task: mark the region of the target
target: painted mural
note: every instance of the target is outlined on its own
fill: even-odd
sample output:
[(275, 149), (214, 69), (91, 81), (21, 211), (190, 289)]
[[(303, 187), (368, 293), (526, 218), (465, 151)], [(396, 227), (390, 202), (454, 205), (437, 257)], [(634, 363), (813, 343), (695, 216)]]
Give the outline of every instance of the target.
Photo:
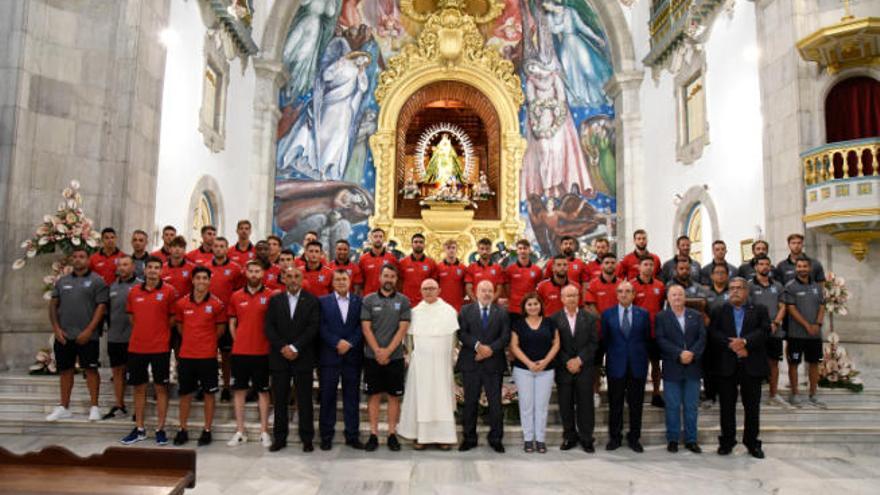
[[(356, 248), (366, 241), (368, 215), (372, 214), (375, 170), (367, 139), (375, 131), (378, 109), (373, 93), (386, 62), (417, 34), (420, 25), (401, 14), (397, 0), (303, 0), (293, 20), (283, 48), (283, 62), (290, 77), (279, 93), (280, 118), (277, 139), (274, 229), (287, 245), (296, 245), (308, 230), (319, 231), (325, 246), (346, 238)], [(496, 20), (482, 28), (489, 43), (515, 64), (527, 99), (520, 112), (520, 126), (528, 143), (522, 170), (520, 209), (527, 226), (526, 234), (544, 257), (556, 253), (559, 237), (572, 234), (586, 244), (594, 237), (614, 235), (616, 208), (616, 180), (614, 110), (603, 88), (613, 71), (607, 37), (592, 6), (586, 0), (505, 0), (505, 10)]]

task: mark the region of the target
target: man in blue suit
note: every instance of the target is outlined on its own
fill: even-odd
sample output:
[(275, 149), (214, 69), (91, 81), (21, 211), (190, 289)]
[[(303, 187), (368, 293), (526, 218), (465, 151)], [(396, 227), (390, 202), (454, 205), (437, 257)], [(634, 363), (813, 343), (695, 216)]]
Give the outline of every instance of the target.
[(656, 339), (661, 352), (664, 387), (667, 440), (667, 450), (673, 453), (677, 452), (681, 431), (681, 417), (683, 411), (685, 432), (685, 448), (694, 453), (701, 453), (697, 437), (697, 422), (701, 372), (701, 361), (706, 345), (707, 337), (702, 315), (698, 312), (685, 306), (686, 296), (683, 286), (677, 285), (669, 286), (667, 297), (669, 308), (660, 312), (656, 318)]
[(363, 355), (363, 338), (360, 319), (362, 298), (350, 291), (351, 279), (346, 269), (336, 269), (333, 274), (332, 284), (335, 291), (319, 299), (321, 311), (320, 325), (319, 388), (321, 406), (319, 424), (321, 450), (330, 450), (335, 432), (337, 395), (337, 388), (341, 376), (342, 386), (345, 444), (356, 449), (363, 449), (364, 445), (359, 438), (359, 416), (360, 386)]
[(603, 312), (601, 326), (607, 349), (606, 366), (609, 402), (609, 440), (605, 449), (611, 451), (620, 448), (622, 441), (623, 405), (625, 397), (629, 408), (629, 431), (627, 437), (627, 443), (634, 452), (641, 453), (643, 448), (639, 441), (641, 432), (642, 412), (648, 366), (647, 344), (650, 337), (650, 323), (648, 311), (633, 305), (634, 289), (630, 282), (624, 281), (616, 286), (617, 299), (619, 304)]

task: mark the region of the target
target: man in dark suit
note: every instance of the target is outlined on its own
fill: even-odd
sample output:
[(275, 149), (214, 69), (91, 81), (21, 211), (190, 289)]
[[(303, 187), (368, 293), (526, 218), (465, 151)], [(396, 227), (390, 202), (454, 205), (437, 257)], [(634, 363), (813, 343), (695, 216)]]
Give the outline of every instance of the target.
[(287, 290), (273, 296), (270, 300), (264, 327), (267, 339), (270, 343), (269, 365), (272, 376), (272, 386), (274, 402), (274, 423), (273, 428), (274, 440), (269, 450), (273, 452), (286, 448), (288, 432), (288, 409), (291, 377), (295, 388), (299, 420), (298, 431), (305, 452), (313, 451), (314, 426), (313, 421), (312, 376), (316, 361), (317, 340), (319, 332), (320, 318), (319, 302), (316, 297), (302, 290), (303, 275), (298, 269), (291, 267), (282, 272), (281, 279)]
[(469, 450), (477, 445), (477, 435), (476, 430), (478, 406), (481, 389), (485, 392), (488, 402), (490, 430), (488, 437), (489, 444), (497, 452), (502, 454), (505, 450), (502, 443), (503, 431), (503, 420), (501, 400), (502, 376), (507, 366), (505, 350), (510, 338), (510, 326), (507, 312), (492, 302), (494, 298), (495, 288), (491, 281), (485, 280), (478, 283), (476, 291), (477, 302), (464, 306), (459, 316), (460, 329), (457, 335), (462, 344), (455, 370), (462, 373), (464, 393), (463, 428), (463, 440), (459, 448), (460, 452)]
[(642, 412), (648, 366), (648, 357), (647, 344), (650, 337), (650, 321), (648, 312), (642, 308), (633, 305), (634, 289), (630, 282), (624, 281), (616, 286), (618, 304), (602, 313), (601, 327), (607, 350), (606, 367), (609, 402), (609, 440), (605, 449), (611, 451), (620, 447), (622, 442), (623, 406), (625, 397), (629, 408), (629, 431), (627, 437), (627, 443), (634, 452), (641, 453), (643, 448), (639, 441), (641, 432)]
[(698, 443), (697, 426), (701, 371), (701, 361), (706, 345), (706, 331), (702, 316), (698, 311), (685, 307), (686, 295), (683, 287), (679, 285), (669, 286), (667, 297), (669, 308), (660, 312), (656, 318), (656, 338), (661, 354), (666, 406), (665, 410), (667, 437), (667, 450), (674, 453), (678, 451), (678, 444), (681, 433), (681, 417), (684, 412), (685, 448), (694, 453), (702, 453)]
[(743, 441), (752, 457), (765, 458), (758, 438), (761, 389), (762, 382), (769, 372), (765, 346), (765, 342), (770, 330), (770, 322), (766, 307), (747, 302), (748, 292), (747, 282), (742, 277), (735, 277), (729, 284), (729, 301), (713, 311), (708, 333), (710, 344), (715, 350), (716, 359), (715, 371), (719, 378), (721, 436), (719, 442), (718, 455), (729, 455), (736, 443), (736, 404), (738, 392), (742, 395), (744, 411), (744, 428)]
[(555, 375), (560, 414), (564, 428), (562, 450), (570, 450), (579, 444), (587, 453), (595, 452), (593, 434), (595, 421), (592, 385), (595, 371), (594, 360), (598, 344), (598, 318), (591, 313), (579, 308), (580, 292), (574, 285), (568, 285), (561, 290), (561, 296), (564, 308), (551, 317), (559, 330), (560, 344)]
[(359, 421), (360, 381), (363, 356), (363, 338), (360, 319), (362, 299), (350, 291), (351, 278), (346, 268), (337, 268), (333, 273), (332, 284), (334, 292), (319, 299), (321, 308), (319, 374), (321, 411), (319, 419), (320, 439), (320, 449), (330, 451), (335, 431), (337, 396), (337, 389), (341, 377), (342, 387), (345, 444), (356, 449), (363, 449), (364, 445), (359, 438)]

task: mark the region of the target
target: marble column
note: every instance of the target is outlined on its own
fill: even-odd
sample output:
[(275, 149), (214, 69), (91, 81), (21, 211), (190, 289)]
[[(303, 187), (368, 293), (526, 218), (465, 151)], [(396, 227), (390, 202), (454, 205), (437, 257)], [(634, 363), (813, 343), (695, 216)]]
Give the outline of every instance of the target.
[(281, 62), (258, 58), (253, 61), (256, 75), (256, 82), (254, 106), (253, 139), (251, 167), (249, 217), (253, 223), (254, 238), (263, 238), (272, 232), (275, 170), (278, 122), (281, 116), (278, 106), (279, 90), (288, 77)]

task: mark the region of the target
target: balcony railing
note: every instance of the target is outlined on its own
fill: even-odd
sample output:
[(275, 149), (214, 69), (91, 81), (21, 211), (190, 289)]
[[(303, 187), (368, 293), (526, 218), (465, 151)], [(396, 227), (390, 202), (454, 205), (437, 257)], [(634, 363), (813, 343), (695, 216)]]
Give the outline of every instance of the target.
[(805, 185), (809, 186), (836, 179), (847, 179), (855, 177), (878, 176), (878, 161), (880, 161), (880, 137), (875, 137), (827, 144), (801, 154), (803, 166)]

